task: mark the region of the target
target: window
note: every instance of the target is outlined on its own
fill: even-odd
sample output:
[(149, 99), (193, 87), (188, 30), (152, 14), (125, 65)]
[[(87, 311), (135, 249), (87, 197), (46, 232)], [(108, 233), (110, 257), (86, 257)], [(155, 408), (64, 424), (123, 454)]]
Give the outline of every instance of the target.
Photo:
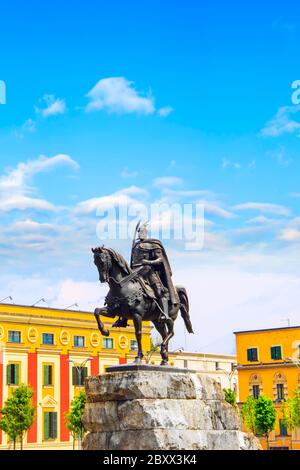
[(113, 349), (113, 339), (111, 338), (103, 338), (103, 349)]
[(279, 419), (280, 436), (288, 436), (288, 434), (287, 429), (282, 419)]
[(184, 361), (184, 368), (188, 368), (188, 360), (184, 359), (183, 363)]
[(7, 385), (19, 385), (19, 368), (20, 370), (19, 364), (8, 364), (7, 367)]
[(138, 344), (136, 340), (131, 340), (130, 343), (130, 350), (132, 351), (136, 351), (138, 348)]
[(87, 367), (79, 367), (81, 366), (75, 367), (75, 365), (72, 369), (72, 382), (73, 386), (84, 386), (84, 381), (88, 374), (88, 371)]
[(253, 385), (252, 388), (252, 392), (254, 399), (258, 399), (259, 397), (260, 392), (259, 385)]
[(281, 350), (281, 346), (275, 346), (271, 347), (271, 359), (276, 360), (281, 360), (282, 358)]
[(215, 365), (215, 370), (219, 370), (220, 366), (219, 368), (219, 362), (216, 362)]
[(45, 345), (53, 345), (54, 343), (54, 334), (48, 333), (43, 333), (42, 338), (42, 344)]
[(258, 352), (257, 348), (251, 348), (247, 349), (247, 359), (249, 362), (253, 362), (258, 361)]
[(44, 439), (46, 440), (51, 439), (55, 439), (57, 436), (57, 413), (55, 412), (45, 412), (44, 415)]
[(21, 332), (19, 331), (14, 331), (10, 330), (12, 331), (8, 331), (8, 342), (15, 343), (21, 343)]
[(280, 401), (284, 399), (284, 384), (282, 383), (278, 383), (280, 384), (276, 384), (276, 397), (278, 401)]
[(85, 345), (85, 337), (83, 336), (74, 336), (74, 347), (84, 347)]
[(53, 385), (53, 366), (51, 365), (45, 365), (44, 364), (43, 369), (44, 385), (46, 386)]

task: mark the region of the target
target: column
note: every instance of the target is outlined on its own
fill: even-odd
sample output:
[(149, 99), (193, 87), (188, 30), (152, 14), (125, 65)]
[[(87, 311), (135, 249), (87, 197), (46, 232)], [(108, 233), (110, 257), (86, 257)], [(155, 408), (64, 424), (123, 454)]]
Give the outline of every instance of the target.
[(69, 394), (70, 396), (69, 389), (70, 386), (69, 381), (69, 355), (60, 354), (60, 359), (60, 441), (63, 442), (69, 441), (69, 431), (65, 425), (65, 413), (69, 411)]
[(37, 443), (37, 353), (30, 353), (29, 351), (27, 361), (28, 359), (28, 385), (32, 388), (34, 393), (33, 395), (32, 402), (35, 409), (35, 418), (34, 422), (29, 430), (27, 434), (27, 443)]

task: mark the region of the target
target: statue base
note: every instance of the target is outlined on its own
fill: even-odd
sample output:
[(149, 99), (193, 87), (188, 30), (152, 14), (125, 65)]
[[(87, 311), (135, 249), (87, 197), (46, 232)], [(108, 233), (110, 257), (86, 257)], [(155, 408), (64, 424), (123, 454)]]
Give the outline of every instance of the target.
[(237, 411), (224, 400), (223, 392), (218, 384), (210, 378), (186, 369), (178, 369), (167, 366), (156, 366), (141, 364), (130, 364), (122, 366), (109, 367), (106, 374), (86, 379), (87, 402), (83, 418), (83, 422), (88, 433), (85, 437), (83, 447), (87, 450), (257, 450), (262, 449), (258, 440), (253, 434), (247, 434), (241, 431), (241, 422)]

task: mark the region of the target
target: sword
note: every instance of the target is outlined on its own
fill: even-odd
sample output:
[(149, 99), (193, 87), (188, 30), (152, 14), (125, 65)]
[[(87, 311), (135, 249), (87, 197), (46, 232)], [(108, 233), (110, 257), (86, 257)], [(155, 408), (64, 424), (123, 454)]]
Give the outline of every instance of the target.
[(141, 222), (141, 221), (140, 219), (136, 226), (133, 239), (132, 245), (131, 260), (130, 265), (132, 268), (133, 260), (133, 250), (136, 240), (136, 235), (140, 226)]

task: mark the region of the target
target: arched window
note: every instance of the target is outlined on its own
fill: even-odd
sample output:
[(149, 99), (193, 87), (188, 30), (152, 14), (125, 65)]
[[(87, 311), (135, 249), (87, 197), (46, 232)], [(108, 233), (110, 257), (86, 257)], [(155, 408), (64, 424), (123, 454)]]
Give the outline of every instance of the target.
[(257, 374), (254, 374), (250, 376), (249, 383), (249, 395), (251, 395), (256, 399), (262, 394), (263, 390), (263, 386), (261, 376)]
[(286, 376), (283, 373), (279, 372), (274, 375), (273, 382), (273, 392), (274, 400), (276, 401), (280, 401), (284, 400), (288, 398), (288, 389)]

